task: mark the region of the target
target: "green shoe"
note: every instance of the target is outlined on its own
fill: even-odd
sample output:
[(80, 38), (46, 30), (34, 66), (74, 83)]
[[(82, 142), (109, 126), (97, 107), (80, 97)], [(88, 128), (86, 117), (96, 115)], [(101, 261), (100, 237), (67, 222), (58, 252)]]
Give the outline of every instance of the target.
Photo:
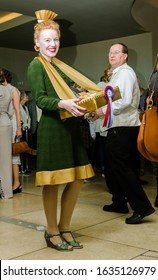
[[(69, 245), (73, 247), (73, 249), (82, 249), (83, 247), (83, 246), (80, 242), (76, 241), (71, 231), (64, 231), (60, 232), (60, 233), (64, 241)], [(70, 233), (73, 239), (72, 241), (67, 241), (64, 237), (63, 235), (66, 233)]]
[[(69, 243), (63, 241), (63, 239), (60, 234), (48, 234), (46, 230), (44, 236), (44, 237), (46, 241), (47, 245), (47, 247), (50, 247), (60, 251), (71, 251), (73, 250), (73, 246), (71, 244), (67, 244)], [(61, 237), (61, 241), (63, 242), (57, 244), (53, 244), (50, 239), (51, 238), (55, 237), (53, 236), (59, 236)]]

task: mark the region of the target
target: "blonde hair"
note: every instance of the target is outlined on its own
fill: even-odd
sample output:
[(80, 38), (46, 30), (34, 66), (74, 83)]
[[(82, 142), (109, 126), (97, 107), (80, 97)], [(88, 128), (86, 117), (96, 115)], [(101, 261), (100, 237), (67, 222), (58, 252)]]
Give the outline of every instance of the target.
[(35, 43), (34, 47), (35, 51), (39, 52), (37, 51), (39, 51), (39, 47), (36, 46), (36, 42), (39, 38), (41, 30), (42, 31), (48, 29), (56, 30), (58, 34), (59, 38), (60, 38), (61, 35), (60, 30), (59, 24), (57, 22), (53, 21), (50, 19), (45, 21), (39, 22), (34, 26), (34, 45)]

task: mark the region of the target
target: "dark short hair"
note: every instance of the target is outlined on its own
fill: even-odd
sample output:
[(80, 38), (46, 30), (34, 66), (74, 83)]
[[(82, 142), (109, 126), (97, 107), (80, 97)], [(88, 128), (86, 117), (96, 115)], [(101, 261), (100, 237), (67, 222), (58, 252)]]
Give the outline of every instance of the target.
[(118, 42), (117, 43), (113, 43), (111, 46), (118, 44), (122, 46), (122, 52), (126, 54), (128, 54), (128, 48), (125, 44)]
[(5, 77), (3, 71), (2, 72), (0, 68), (0, 84), (1, 84), (5, 81)]
[(0, 77), (4, 76), (3, 77), (4, 81), (6, 79), (8, 83), (11, 83), (12, 79), (12, 75), (11, 74), (7, 69), (1, 68), (0, 69)]

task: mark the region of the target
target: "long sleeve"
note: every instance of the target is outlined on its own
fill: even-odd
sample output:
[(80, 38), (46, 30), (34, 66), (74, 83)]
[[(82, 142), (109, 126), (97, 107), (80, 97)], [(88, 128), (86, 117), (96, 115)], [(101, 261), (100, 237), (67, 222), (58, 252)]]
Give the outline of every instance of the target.
[(30, 64), (28, 68), (28, 80), (30, 87), (31, 92), (35, 101), (37, 106), (41, 109), (49, 111), (54, 110), (58, 110), (58, 103), (60, 100), (53, 87), (41, 62), (36, 59), (34, 59)]

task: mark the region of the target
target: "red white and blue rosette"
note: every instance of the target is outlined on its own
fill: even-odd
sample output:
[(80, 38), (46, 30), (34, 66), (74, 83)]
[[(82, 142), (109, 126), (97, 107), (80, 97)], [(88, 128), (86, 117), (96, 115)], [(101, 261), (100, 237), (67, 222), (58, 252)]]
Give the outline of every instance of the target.
[(108, 85), (107, 85), (104, 90), (104, 95), (107, 100), (107, 107), (104, 120), (103, 124), (103, 128), (104, 127), (110, 128), (112, 124), (113, 116), (112, 101), (114, 97), (114, 90), (112, 86)]

